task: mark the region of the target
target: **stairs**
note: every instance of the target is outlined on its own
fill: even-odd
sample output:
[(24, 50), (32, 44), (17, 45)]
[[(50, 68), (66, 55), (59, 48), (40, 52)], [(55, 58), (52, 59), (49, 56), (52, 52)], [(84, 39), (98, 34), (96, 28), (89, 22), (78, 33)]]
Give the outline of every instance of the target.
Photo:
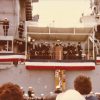
[[(94, 39), (94, 43), (96, 50), (97, 55), (100, 55), (100, 40), (95, 37)], [(92, 43), (93, 41), (93, 39), (91, 35), (89, 38), (91, 41)]]
[(26, 21), (28, 21), (32, 20), (32, 9), (31, 0), (25, 0), (25, 4), (26, 14)]
[(95, 40), (95, 44), (98, 50), (98, 53), (96, 54), (100, 55), (100, 40), (96, 39)]

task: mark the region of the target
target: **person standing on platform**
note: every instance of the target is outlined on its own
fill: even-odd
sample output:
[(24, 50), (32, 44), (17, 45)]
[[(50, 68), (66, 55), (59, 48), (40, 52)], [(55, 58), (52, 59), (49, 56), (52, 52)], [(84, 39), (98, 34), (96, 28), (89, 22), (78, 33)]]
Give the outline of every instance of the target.
[(71, 44), (69, 42), (66, 48), (67, 54), (67, 58), (68, 60), (71, 59)]
[(7, 36), (8, 34), (9, 25), (9, 21), (6, 17), (3, 22), (3, 24), (4, 36)]
[(19, 38), (22, 38), (23, 37), (24, 27), (23, 22), (20, 22), (19, 26), (18, 27)]
[(78, 59), (82, 59), (82, 47), (80, 42), (78, 42), (77, 49), (78, 55)]
[(55, 59), (58, 60), (63, 60), (63, 48), (61, 44), (56, 44), (55, 49)]

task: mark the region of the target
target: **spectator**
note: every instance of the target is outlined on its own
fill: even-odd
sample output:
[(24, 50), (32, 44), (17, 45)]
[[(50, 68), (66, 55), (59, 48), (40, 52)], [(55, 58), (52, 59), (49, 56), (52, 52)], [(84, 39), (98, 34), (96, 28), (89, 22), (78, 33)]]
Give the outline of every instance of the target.
[(63, 93), (60, 93), (56, 98), (56, 100), (85, 100), (85, 98), (77, 91), (73, 89), (69, 90), (68, 90)]
[(95, 93), (97, 98), (99, 99), (97, 100), (100, 100), (100, 93)]
[(56, 100), (57, 94), (55, 93), (51, 92), (46, 96), (45, 96), (44, 100)]
[(92, 84), (90, 78), (84, 75), (80, 75), (77, 77), (76, 78), (74, 81), (74, 87), (79, 93), (80, 91), (80, 94), (84, 95), (86, 99), (87, 100), (98, 100), (96, 96), (92, 94), (91, 95), (92, 88)]
[(0, 86), (0, 100), (23, 100), (23, 94), (19, 86), (15, 84), (11, 83), (5, 83), (7, 84), (2, 84), (4, 85)]
[(24, 100), (29, 100), (28, 94), (24, 94), (23, 96)]
[(23, 22), (20, 22), (19, 26), (18, 27), (19, 38), (22, 38), (23, 37), (24, 27)]
[(34, 93), (33, 89), (34, 88), (30, 87), (29, 86), (28, 93), (29, 98), (32, 98)]
[(25, 92), (24, 90), (23, 87), (20, 87), (21, 91), (22, 89), (23, 95)]
[(8, 19), (6, 17), (3, 22), (3, 24), (4, 36), (7, 36), (8, 35), (9, 23)]
[(56, 86), (56, 88), (55, 93), (60, 94), (58, 93), (62, 93), (62, 91), (60, 87), (61, 86)]

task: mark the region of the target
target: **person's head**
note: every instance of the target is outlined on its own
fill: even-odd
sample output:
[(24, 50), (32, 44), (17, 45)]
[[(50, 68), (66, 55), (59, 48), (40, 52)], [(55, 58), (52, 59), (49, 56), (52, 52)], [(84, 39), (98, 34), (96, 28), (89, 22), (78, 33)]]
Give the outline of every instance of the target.
[(62, 93), (62, 90), (60, 86), (58, 86), (60, 85), (56, 86), (55, 93)]
[(23, 96), (24, 100), (28, 100), (29, 99), (28, 94), (24, 94)]
[(20, 88), (23, 93), (23, 95), (25, 91), (24, 91), (23, 87), (20, 87)]
[(1, 86), (0, 87), (0, 100), (23, 100), (23, 94), (19, 86), (15, 84), (8, 82), (10, 83), (6, 83)]
[(28, 87), (29, 92), (30, 91), (33, 91), (33, 87), (29, 86), (31, 87)]
[(8, 21), (8, 19), (6, 18), (3, 19), (6, 21)]
[(21, 20), (20, 25), (23, 25), (23, 22)]
[(4, 19), (7, 20), (7, 18)]
[(57, 84), (56, 89), (60, 89), (60, 86), (58, 85)]
[(68, 44), (69, 45), (70, 45), (69, 41)]
[(78, 44), (81, 44), (79, 41)]
[(84, 75), (80, 75), (77, 77), (76, 78), (74, 81), (74, 88), (78, 91), (83, 95), (89, 94), (91, 92), (92, 88), (92, 86), (91, 81), (89, 77)]

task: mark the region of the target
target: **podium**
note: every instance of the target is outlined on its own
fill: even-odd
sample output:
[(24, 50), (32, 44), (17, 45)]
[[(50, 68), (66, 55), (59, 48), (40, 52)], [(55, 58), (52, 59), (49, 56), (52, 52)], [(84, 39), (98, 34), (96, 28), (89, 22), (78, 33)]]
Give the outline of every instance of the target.
[(56, 45), (55, 48), (55, 59), (58, 60), (63, 60), (63, 47), (60, 45)]

